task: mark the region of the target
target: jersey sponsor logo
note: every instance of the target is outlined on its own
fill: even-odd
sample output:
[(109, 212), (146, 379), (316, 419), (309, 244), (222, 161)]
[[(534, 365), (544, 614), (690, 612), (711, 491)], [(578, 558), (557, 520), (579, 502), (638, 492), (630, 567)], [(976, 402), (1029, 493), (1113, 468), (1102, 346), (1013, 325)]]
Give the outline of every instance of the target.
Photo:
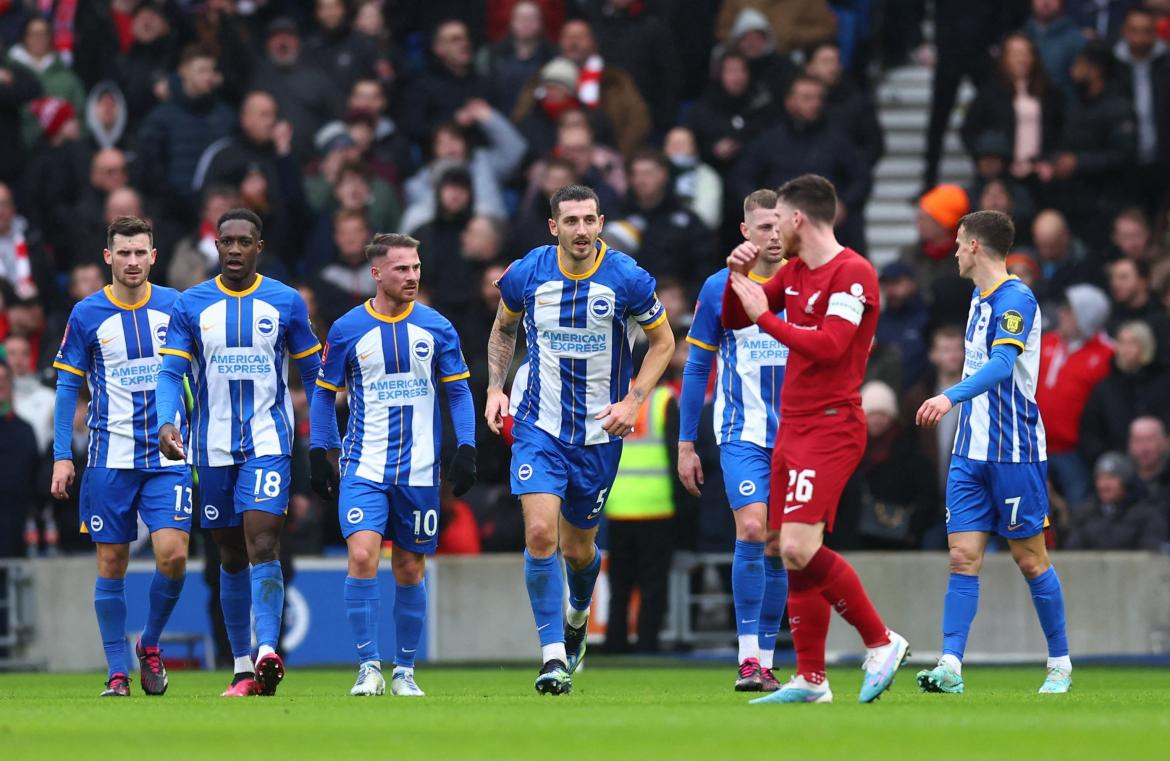
[(1002, 329), (1007, 333), (1013, 335), (1018, 335), (1022, 334), (1024, 327), (1024, 319), (1020, 312), (1013, 310), (1008, 310), (1002, 316), (1000, 322)]
[(157, 384), (158, 373), (161, 368), (161, 363), (156, 361), (136, 362), (132, 362), (122, 366), (112, 367), (107, 370), (107, 378), (118, 383), (122, 387), (131, 388), (139, 386), (153, 386)]
[(424, 339), (418, 339), (411, 346), (411, 352), (415, 358), (423, 362), (429, 361), (433, 354), (433, 347), (432, 343)]
[(746, 479), (741, 481), (738, 487), (738, 490), (741, 495), (746, 497), (751, 496), (756, 492), (757, 488), (756, 484), (750, 479)]
[(214, 521), (219, 518), (220, 513), (217, 507), (209, 504), (204, 506), (203, 511), (204, 517), (208, 520)]
[(259, 335), (268, 337), (274, 334), (276, 330), (276, 323), (271, 317), (263, 316), (256, 321), (256, 330)]
[(390, 401), (414, 399), (428, 396), (430, 392), (430, 383), (429, 379), (401, 375), (365, 384), (366, 393), (376, 395), (377, 401)]
[(804, 310), (806, 314), (812, 314), (816, 303), (821, 295), (822, 291), (818, 290), (809, 297)]
[(236, 376), (232, 379), (246, 379), (251, 376), (266, 375), (272, 372), (272, 364), (270, 356), (258, 353), (251, 349), (234, 350), (228, 350), (217, 352), (210, 357), (208, 362), (209, 368), (214, 368), (213, 372), (223, 375)]
[(533, 474), (533, 469), (530, 464), (524, 463), (519, 466), (517, 470), (517, 478), (521, 481), (526, 481), (530, 479)]
[(745, 355), (751, 362), (759, 362), (784, 364), (789, 354), (789, 349), (766, 333), (758, 333), (749, 337), (737, 338), (737, 350), (741, 358)]
[(603, 296), (596, 296), (588, 301), (588, 311), (590, 315), (599, 320), (608, 318), (612, 316), (614, 312), (614, 305), (612, 300)]
[(95, 515), (90, 518), (90, 530), (96, 533), (101, 531), (104, 527), (104, 520), (99, 516)]
[(355, 507), (349, 509), (346, 514), (347, 521), (351, 524), (359, 524), (364, 518), (364, 511), (360, 508)]
[(540, 332), (540, 342), (553, 353), (561, 356), (583, 358), (603, 353), (608, 350), (608, 334), (603, 332), (560, 327), (555, 329), (545, 329)]

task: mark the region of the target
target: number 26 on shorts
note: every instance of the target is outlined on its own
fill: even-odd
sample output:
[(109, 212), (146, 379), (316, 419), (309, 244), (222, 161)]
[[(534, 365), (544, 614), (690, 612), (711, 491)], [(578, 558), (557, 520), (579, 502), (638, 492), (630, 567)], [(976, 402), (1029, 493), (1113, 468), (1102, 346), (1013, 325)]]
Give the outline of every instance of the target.
[(813, 480), (816, 476), (816, 471), (812, 469), (805, 469), (801, 470), (789, 469), (788, 490), (786, 497), (786, 503), (807, 503), (812, 499), (814, 487)]

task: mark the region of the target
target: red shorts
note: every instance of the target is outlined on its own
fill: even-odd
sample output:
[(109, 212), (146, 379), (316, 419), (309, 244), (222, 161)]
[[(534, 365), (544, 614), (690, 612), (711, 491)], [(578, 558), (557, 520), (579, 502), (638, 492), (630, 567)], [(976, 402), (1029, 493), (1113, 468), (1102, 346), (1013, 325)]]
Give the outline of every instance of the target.
[(782, 418), (773, 454), (768, 523), (770, 529), (779, 529), (784, 522), (808, 524), (826, 523), (826, 530), (832, 530), (839, 501), (846, 484), (857, 468), (865, 451), (867, 432), (865, 417), (861, 408), (839, 408), (837, 415), (821, 415), (796, 418)]

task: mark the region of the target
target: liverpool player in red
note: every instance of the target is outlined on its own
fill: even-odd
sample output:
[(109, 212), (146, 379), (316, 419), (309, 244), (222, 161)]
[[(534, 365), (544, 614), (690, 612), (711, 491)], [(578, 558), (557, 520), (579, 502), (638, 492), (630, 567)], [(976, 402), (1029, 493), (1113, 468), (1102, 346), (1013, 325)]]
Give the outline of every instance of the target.
[[(781, 552), (790, 578), (789, 616), (797, 657), (797, 672), (781, 690), (751, 702), (830, 702), (833, 696), (825, 675), (825, 644), (832, 607), (859, 631), (867, 650), (859, 701), (868, 704), (888, 688), (910, 648), (905, 638), (887, 629), (868, 597), (854, 568), (842, 557), (822, 544), (825, 529), (831, 530), (841, 492), (863, 456), (867, 428), (859, 394), (879, 312), (878, 280), (873, 266), (856, 252), (842, 247), (832, 232), (838, 202), (833, 185), (823, 177), (803, 174), (778, 189), (781, 239), (790, 263), (762, 287), (747, 277), (760, 251), (750, 241), (739, 245), (726, 260), (731, 273), (724, 296), (722, 319), (725, 329), (740, 329), (754, 323), (790, 349), (781, 407), (781, 421), (773, 458), (769, 514), (770, 528), (781, 529)], [(774, 316), (785, 309), (786, 321)]]

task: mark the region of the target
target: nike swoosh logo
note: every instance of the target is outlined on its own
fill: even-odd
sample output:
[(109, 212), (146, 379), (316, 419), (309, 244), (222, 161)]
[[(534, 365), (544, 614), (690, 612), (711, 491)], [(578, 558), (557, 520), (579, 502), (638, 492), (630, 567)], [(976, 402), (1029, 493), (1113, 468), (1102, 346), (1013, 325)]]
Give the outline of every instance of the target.
[(178, 521), (182, 521), (189, 520), (191, 516), (174, 516), (173, 520)]
[(373, 351), (368, 351), (370, 352), (366, 352), (359, 355), (359, 360), (362, 361), (366, 360), (369, 357), (375, 352)]
[(207, 331), (212, 329), (216, 326), (213, 324), (201, 324), (201, 329), (205, 331)]
[(431, 540), (427, 539), (417, 539), (417, 538), (414, 540), (416, 544), (424, 544), (429, 542)]
[(1016, 524), (1012, 525), (1009, 525), (1008, 528), (1009, 531), (1013, 531), (1017, 530), (1022, 527), (1022, 524)]
[(365, 641), (367, 642), (359, 643), (357, 646), (358, 649), (364, 648), (372, 643), (372, 641)]
[(789, 296), (799, 296), (799, 291), (790, 287), (785, 287), (785, 294)]
[(107, 345), (111, 343), (116, 340), (117, 340), (117, 336), (106, 339), (101, 339), (100, 341), (101, 345)]
[(276, 497), (267, 497), (265, 498), (255, 498), (254, 501), (256, 503), (260, 503), (270, 501)]
[(535, 302), (540, 306), (552, 305), (558, 303), (556, 300), (539, 300), (539, 299)]
[(416, 652), (417, 649), (407, 649), (403, 648), (402, 651), (405, 653), (412, 653)]
[(541, 631), (551, 625), (552, 624), (544, 624), (546, 625), (539, 626), (537, 630), (539, 631), (537, 632)]
[(754, 619), (750, 620), (741, 620), (741, 624), (746, 624), (755, 623), (757, 619)]
[(806, 505), (802, 504), (784, 508), (784, 514), (787, 514), (802, 508)]

